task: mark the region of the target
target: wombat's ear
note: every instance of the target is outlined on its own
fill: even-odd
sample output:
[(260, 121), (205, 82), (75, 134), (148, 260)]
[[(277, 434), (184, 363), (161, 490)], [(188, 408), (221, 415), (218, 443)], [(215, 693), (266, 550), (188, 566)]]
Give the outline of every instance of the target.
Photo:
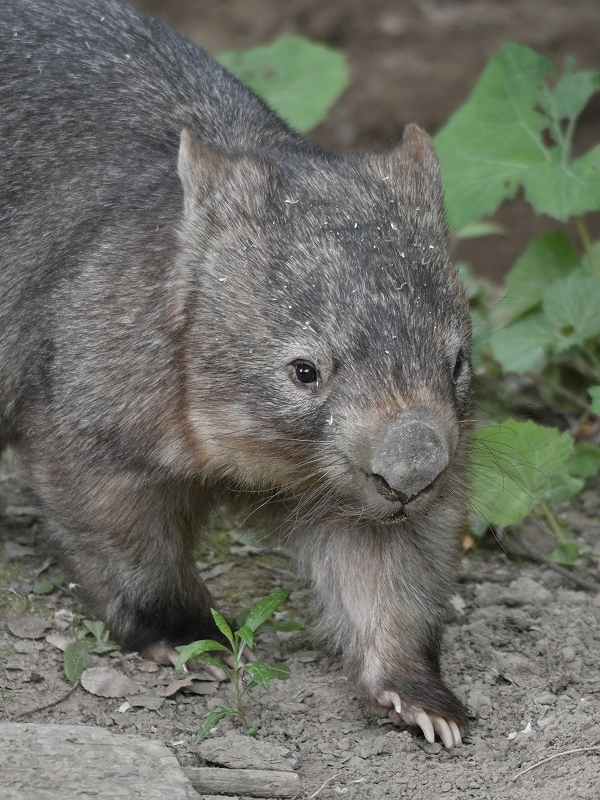
[(184, 190), (184, 213), (187, 218), (197, 215), (206, 204), (218, 210), (218, 214), (224, 218), (241, 213), (243, 217), (259, 216), (264, 205), (270, 170), (268, 165), (252, 155), (229, 156), (203, 144), (188, 129), (182, 129), (178, 159), (178, 173)]
[(389, 153), (374, 157), (373, 163), (382, 179), (386, 181), (396, 196), (405, 213), (414, 217), (416, 221), (424, 219), (424, 213), (429, 211), (439, 215), (440, 219), (444, 218), (443, 196), (440, 164), (431, 137), (416, 125), (408, 124), (404, 131), (402, 142)]

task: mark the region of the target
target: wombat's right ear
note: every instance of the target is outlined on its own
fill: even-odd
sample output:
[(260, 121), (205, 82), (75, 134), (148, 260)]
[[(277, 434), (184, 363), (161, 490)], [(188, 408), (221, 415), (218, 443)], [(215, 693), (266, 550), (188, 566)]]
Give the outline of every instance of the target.
[(264, 204), (270, 169), (268, 165), (255, 157), (247, 155), (229, 156), (200, 142), (196, 136), (187, 129), (182, 129), (178, 159), (178, 173), (184, 190), (184, 213), (187, 219), (198, 215), (203, 207), (208, 204), (218, 209), (218, 215), (227, 218), (234, 214), (254, 217), (259, 216)]
[(418, 227), (432, 220), (444, 221), (444, 214), (441, 169), (432, 139), (427, 133), (414, 124), (408, 124), (405, 129), (401, 144), (388, 153), (370, 157), (371, 164), (376, 170), (380, 179), (385, 181), (396, 196), (401, 207), (408, 218), (413, 218), (414, 224)]

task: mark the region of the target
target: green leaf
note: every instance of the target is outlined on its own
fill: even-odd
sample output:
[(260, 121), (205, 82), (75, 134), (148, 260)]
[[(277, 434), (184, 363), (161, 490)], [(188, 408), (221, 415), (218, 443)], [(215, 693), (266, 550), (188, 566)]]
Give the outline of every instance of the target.
[(540, 106), (552, 118), (556, 120), (569, 119), (575, 119), (581, 112), (594, 93), (600, 89), (600, 72), (585, 71), (573, 74), (571, 71), (575, 63), (570, 59), (563, 74), (553, 89), (547, 88), (540, 102)]
[(322, 121), (348, 83), (348, 72), (344, 55), (322, 44), (317, 43), (300, 36), (287, 36), (267, 45), (255, 47), (244, 52), (232, 50), (224, 52), (217, 56), (217, 61), (260, 96), (278, 115), (297, 131), (306, 132)]
[(507, 232), (505, 227), (497, 223), (489, 221), (478, 221), (469, 223), (460, 229), (454, 232), (454, 237), (458, 239), (466, 239), (480, 237), (488, 235), (503, 235)]
[(251, 650), (253, 646), (253, 630), (246, 625), (244, 625), (236, 631), (235, 635), (240, 637)]
[(32, 591), (34, 595), (47, 595), (51, 593), (55, 589), (54, 584), (48, 581), (40, 581), (35, 583), (34, 583)]
[(85, 642), (75, 642), (68, 645), (65, 650), (63, 656), (64, 671), (66, 676), (69, 681), (76, 681), (80, 679), (84, 671), (89, 667), (93, 666), (94, 661), (89, 652), (89, 645)]
[(501, 366), (504, 372), (522, 373), (540, 368), (543, 364), (549, 352), (556, 341), (556, 337), (553, 327), (542, 312), (534, 313), (494, 333), (490, 338), (490, 344), (494, 357)]
[(214, 640), (206, 639), (174, 648), (181, 654), (175, 666), (175, 671), (180, 671), (184, 664), (189, 660), (194, 659), (204, 661), (202, 662), (212, 664), (216, 661), (218, 666), (222, 666), (218, 659), (205, 655), (210, 651), (224, 651), (229, 652), (228, 648)]
[(539, 426), (530, 421), (523, 423), (510, 419), (506, 423), (477, 429), (470, 470), (473, 493), (473, 505), (476, 512), (490, 524), (504, 526), (520, 523), (544, 498), (553, 485), (555, 477), (562, 472), (573, 450), (573, 439), (566, 433), (559, 433), (556, 429)]
[(217, 611), (215, 609), (211, 609), (211, 613), (215, 622), (217, 626), (221, 632), (227, 639), (230, 643), (233, 648), (234, 646), (234, 638), (233, 633), (229, 625), (222, 615)]
[(225, 716), (235, 712), (230, 707), (222, 706), (206, 715), (201, 725), (196, 733), (195, 740), (196, 743), (200, 742), (207, 736), (218, 721)]
[(562, 352), (576, 345), (583, 345), (587, 340), (600, 334), (600, 279), (586, 274), (581, 270), (576, 270), (567, 277), (554, 283), (543, 295), (543, 310), (547, 321), (553, 326), (556, 336), (554, 348), (557, 352)]
[(300, 622), (292, 620), (283, 620), (272, 623), (271, 630), (275, 633), (281, 632), (284, 633), (305, 630), (305, 625)]
[(583, 481), (566, 473), (562, 473), (555, 476), (552, 480), (551, 486), (544, 494), (542, 500), (545, 502), (561, 502), (575, 496), (581, 492), (585, 485)]
[(275, 610), (284, 603), (290, 593), (283, 589), (279, 589), (259, 601), (249, 612), (246, 624), (253, 632), (274, 613)]
[(262, 686), (268, 692), (270, 692), (270, 683), (272, 679), (287, 680), (291, 674), (288, 666), (284, 664), (274, 664), (270, 666), (257, 661), (248, 663), (244, 666), (244, 670), (250, 675), (255, 684)]
[(275, 663), (269, 666), (271, 673), (272, 679), (282, 680), (288, 680), (291, 674), (289, 666), (285, 664), (281, 663)]
[[(569, 475), (580, 478), (587, 478), (592, 477), (597, 474), (600, 468), (600, 447), (594, 444), (587, 442), (581, 442), (576, 445), (573, 453), (566, 466)], [(592, 387), (598, 389), (599, 398), (600, 400), (600, 387)]]
[(590, 411), (596, 415), (600, 415), (600, 386), (593, 386), (588, 389), (589, 396), (590, 394), (592, 401), (590, 407)]
[[(559, 124), (566, 110), (571, 112), (585, 103), (584, 96), (597, 88), (594, 77), (579, 78), (570, 74), (563, 76), (554, 89), (549, 89), (543, 80), (553, 72), (551, 62), (520, 44), (510, 43), (503, 46), (488, 64), (466, 104), (461, 107), (434, 138), (442, 166), (450, 225), (457, 229), (494, 212), (503, 200), (514, 197), (518, 186), (524, 186), (526, 196), (537, 212), (549, 214), (561, 220), (600, 208), (600, 145), (571, 163), (569, 135)], [(556, 142), (549, 146), (543, 138), (548, 129)]]
[(119, 645), (101, 642), (96, 644), (89, 646), (89, 653), (104, 654), (110, 652), (117, 651), (121, 649)]
[(106, 628), (105, 623), (100, 620), (93, 620), (83, 619), (82, 622), (84, 626), (96, 639), (98, 641), (100, 640)]
[(542, 303), (543, 294), (551, 284), (567, 275), (579, 266), (579, 256), (570, 238), (563, 231), (557, 230), (545, 234), (533, 240), (507, 275), (505, 281), (505, 296), (494, 314), (494, 320), (510, 321), (533, 310)]
[(566, 566), (573, 565), (579, 556), (579, 548), (576, 543), (569, 541), (561, 541), (557, 546), (554, 551), (549, 554), (549, 556), (555, 563)]

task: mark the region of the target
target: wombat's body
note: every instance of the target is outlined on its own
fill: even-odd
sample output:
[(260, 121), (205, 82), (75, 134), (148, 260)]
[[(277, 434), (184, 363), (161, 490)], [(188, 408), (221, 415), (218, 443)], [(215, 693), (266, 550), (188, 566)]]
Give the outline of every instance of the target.
[(62, 555), (85, 600), (126, 646), (171, 657), (174, 645), (211, 635), (210, 595), (197, 574), (191, 557), (192, 531), (217, 498), (236, 493), (258, 507), (268, 500), (319, 600), (321, 633), (340, 650), (361, 691), (395, 720), (419, 724), (431, 740), (434, 727), (448, 746), (458, 742), (466, 711), (439, 678), (438, 654), (463, 512), (464, 459), (469, 437), (469, 319), (463, 292), (447, 254), (438, 164), (429, 138), (413, 126), (407, 129), (402, 146), (386, 156), (332, 157), (293, 134), (261, 102), (204, 54), (159, 23), (109, 0), (17, 0), (0, 6), (0, 440), (21, 446)]

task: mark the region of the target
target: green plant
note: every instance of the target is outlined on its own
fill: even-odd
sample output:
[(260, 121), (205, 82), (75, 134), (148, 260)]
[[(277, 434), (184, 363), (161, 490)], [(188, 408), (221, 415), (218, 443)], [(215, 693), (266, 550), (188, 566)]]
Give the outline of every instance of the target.
[(324, 45), (299, 36), (286, 36), (267, 45), (255, 47), (243, 52), (234, 50), (226, 51), (217, 56), (217, 60), (257, 94), (293, 128), (300, 132), (306, 132), (321, 122), (348, 83), (348, 72), (344, 55)]
[[(579, 157), (573, 157), (573, 135), (579, 114), (600, 86), (600, 72), (574, 72), (572, 60), (567, 61), (563, 74), (555, 79), (551, 63), (533, 51), (518, 44), (506, 44), (490, 61), (468, 101), (435, 137), (444, 177), (450, 224), (457, 236), (468, 235), (484, 216), (493, 213), (503, 201), (513, 198), (520, 187), (535, 211), (555, 218), (558, 222), (574, 221), (583, 255), (562, 228), (534, 239), (505, 278), (504, 299), (494, 307), (485, 309), (486, 299), (473, 280), (467, 286), (474, 309), (475, 355), (479, 369), (524, 375), (548, 404), (590, 415), (600, 414), (600, 242), (592, 243), (583, 215), (600, 209), (600, 144)], [(585, 479), (599, 472), (600, 448), (588, 443), (576, 443), (571, 435), (528, 422), (509, 421), (478, 429), (471, 468), (475, 510), (487, 523), (499, 526), (516, 524), (531, 513), (545, 519), (559, 541), (553, 557), (561, 563), (572, 563), (579, 553), (575, 544), (568, 541), (551, 505), (580, 493)]]
[(81, 619), (82, 626), (76, 636), (77, 640), (66, 647), (63, 656), (63, 665), (65, 674), (68, 680), (73, 681), (79, 680), (84, 671), (94, 663), (91, 654), (102, 654), (120, 649), (118, 645), (109, 642), (109, 632), (104, 623), (100, 620)]
[[(226, 716), (232, 716), (239, 720), (248, 735), (254, 735), (257, 730), (256, 726), (249, 725), (244, 711), (242, 701), (246, 694), (259, 685), (269, 693), (271, 680), (288, 680), (290, 672), (286, 664), (276, 664), (268, 665), (258, 661), (244, 662), (243, 655), (246, 647), (251, 650), (254, 645), (254, 636), (257, 631), (272, 615), (287, 598), (289, 592), (280, 589), (259, 601), (249, 612), (244, 625), (234, 632), (220, 613), (211, 608), (212, 615), (216, 625), (227, 641), (229, 646), (211, 639), (200, 640), (184, 646), (177, 647), (180, 657), (176, 665), (176, 671), (181, 671), (185, 663), (192, 659), (223, 669), (231, 681), (234, 693), (234, 703), (221, 703), (206, 715), (196, 734), (196, 741), (202, 740), (219, 720)], [(228, 667), (214, 652), (225, 653), (233, 666)]]

